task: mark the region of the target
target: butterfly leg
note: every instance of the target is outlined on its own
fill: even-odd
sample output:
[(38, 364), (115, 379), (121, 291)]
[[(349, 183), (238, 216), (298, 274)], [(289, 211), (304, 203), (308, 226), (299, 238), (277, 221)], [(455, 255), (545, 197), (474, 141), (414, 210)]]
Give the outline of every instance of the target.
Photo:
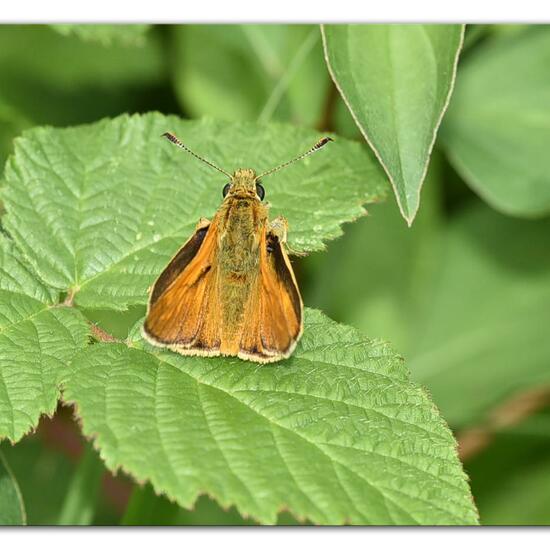
[(278, 216), (271, 221), (268, 226), (268, 233), (273, 235), (282, 243), (286, 243), (287, 239), (288, 225), (287, 219), (282, 216)]
[(297, 250), (292, 249), (287, 243), (288, 223), (286, 219), (282, 216), (278, 216), (271, 221), (268, 226), (268, 235), (272, 235), (276, 237), (280, 243), (284, 245), (287, 252), (293, 255), (302, 256), (306, 255), (302, 252)]

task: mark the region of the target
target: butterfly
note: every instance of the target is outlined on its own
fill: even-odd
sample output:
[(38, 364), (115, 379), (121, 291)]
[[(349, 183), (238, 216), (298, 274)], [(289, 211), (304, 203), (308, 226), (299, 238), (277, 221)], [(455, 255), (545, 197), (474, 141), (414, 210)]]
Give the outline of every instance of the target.
[(284, 217), (279, 216), (270, 221), (268, 217), (269, 206), (264, 203), (265, 191), (261, 179), (319, 150), (332, 139), (325, 136), (305, 153), (258, 176), (253, 169), (239, 169), (230, 174), (192, 151), (172, 133), (166, 133), (162, 136), (230, 179), (223, 188), (223, 202), (211, 221), (201, 217), (194, 232), (172, 259), (151, 288), (142, 334), (151, 344), (168, 348), (183, 355), (213, 356), (226, 355), (261, 363), (276, 362), (291, 355), (303, 331), (303, 305), (296, 279), (286, 251), (288, 223)]

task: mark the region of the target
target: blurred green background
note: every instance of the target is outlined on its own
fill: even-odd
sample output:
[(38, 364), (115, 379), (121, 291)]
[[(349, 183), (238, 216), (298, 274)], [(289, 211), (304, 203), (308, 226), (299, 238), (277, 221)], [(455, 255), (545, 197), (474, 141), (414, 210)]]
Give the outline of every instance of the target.
[[(335, 320), (356, 326), (370, 336), (389, 340), (404, 356), (414, 379), (426, 387), (459, 440), (461, 453), (483, 524), (550, 524), (550, 220), (546, 217), (522, 218), (498, 211), (499, 205), (482, 200), (452, 167), (448, 154), (455, 133), (443, 123), (441, 140), (437, 139), (417, 218), (408, 229), (391, 194), (386, 203), (370, 207), (368, 216), (344, 227), (344, 236), (328, 244), (326, 251), (293, 260), (306, 306), (320, 308)], [(230, 120), (282, 120), (362, 141), (361, 135), (331, 81), (324, 60), (318, 25), (176, 25), (0, 26), (0, 159), (3, 165), (12, 148), (12, 139), (25, 129), (37, 125), (65, 126), (91, 122), (106, 116), (154, 110), (190, 118), (207, 116)], [(13, 447), (3, 441), (0, 447), (19, 482), (30, 524), (250, 524), (232, 509), (224, 510), (204, 496), (193, 511), (184, 510), (122, 474), (112, 475), (104, 470), (94, 450), (83, 440), (68, 408), (61, 407), (53, 419), (43, 418), (37, 431)], [(467, 28), (457, 83), (468, 61), (496, 46), (507, 49), (520, 39), (525, 63), (546, 63), (532, 96), (550, 106), (550, 48), (542, 49), (529, 38), (535, 33), (550, 44), (550, 27), (472, 25)], [(130, 325), (144, 314), (141, 307), (122, 314), (88, 310), (88, 317), (117, 336), (125, 336)], [(77, 497), (81, 484), (88, 484), (95, 497), (92, 508), (80, 506)], [(297, 523), (289, 514), (281, 513), (280, 524)], [(550, 144), (550, 127), (546, 122), (540, 134)], [(506, 174), (507, 166), (494, 165), (496, 175)]]

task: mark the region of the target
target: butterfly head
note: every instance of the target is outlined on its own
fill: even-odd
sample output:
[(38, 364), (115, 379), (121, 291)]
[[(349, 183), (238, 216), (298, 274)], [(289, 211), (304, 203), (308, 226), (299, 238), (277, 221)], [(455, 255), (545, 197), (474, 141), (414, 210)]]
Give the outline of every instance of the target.
[(230, 182), (225, 185), (223, 189), (223, 197), (255, 198), (261, 201), (265, 195), (265, 190), (258, 179), (254, 170), (250, 169), (237, 169), (233, 175)]

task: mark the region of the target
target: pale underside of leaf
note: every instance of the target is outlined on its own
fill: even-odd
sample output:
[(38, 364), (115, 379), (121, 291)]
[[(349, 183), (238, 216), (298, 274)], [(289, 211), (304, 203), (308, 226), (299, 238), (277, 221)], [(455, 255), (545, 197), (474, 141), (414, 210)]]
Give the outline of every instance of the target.
[(211, 494), (225, 507), (234, 504), (242, 515), (251, 516), (264, 523), (275, 523), (278, 511), (288, 508), (295, 516), (323, 524), (459, 524), (476, 522), (476, 514), (456, 452), (454, 439), (423, 391), (410, 383), (401, 359), (384, 343), (367, 341), (352, 329), (340, 326), (315, 311), (307, 311), (305, 333), (296, 351), (288, 361), (268, 367), (229, 358), (212, 359), (183, 357), (153, 348), (141, 342), (96, 345), (74, 358), (73, 369), (64, 384), (64, 399), (75, 404), (86, 435), (93, 436), (107, 466), (114, 470), (121, 468), (140, 480), (150, 480), (155, 488), (183, 506), (190, 507), (201, 492)]
[[(419, 206), (420, 193), (427, 171), (437, 132), (449, 103), (454, 85), (459, 55), (463, 44), (464, 28), (463, 24), (458, 34), (450, 26), (446, 29), (450, 36), (445, 50), (439, 51), (425, 25), (335, 25), (321, 27), (326, 61), (333, 80), (357, 125), (376, 156), (392, 184), (402, 216), (411, 226)], [(378, 59), (387, 58), (387, 65), (383, 67), (368, 66), (367, 76), (362, 75), (357, 66), (367, 52), (362, 48), (353, 48), (350, 41), (350, 32), (361, 42), (360, 33), (374, 33), (384, 34), (387, 45)], [(331, 42), (326, 33), (340, 33), (338, 46), (331, 47)], [(378, 79), (381, 83), (374, 97), (364, 97)], [(410, 55), (422, 45), (424, 49), (418, 60)], [(423, 75), (419, 78), (412, 64), (417, 61)], [(411, 122), (419, 113), (424, 115), (415, 123)], [(383, 102), (387, 97), (391, 103), (385, 107)]]

